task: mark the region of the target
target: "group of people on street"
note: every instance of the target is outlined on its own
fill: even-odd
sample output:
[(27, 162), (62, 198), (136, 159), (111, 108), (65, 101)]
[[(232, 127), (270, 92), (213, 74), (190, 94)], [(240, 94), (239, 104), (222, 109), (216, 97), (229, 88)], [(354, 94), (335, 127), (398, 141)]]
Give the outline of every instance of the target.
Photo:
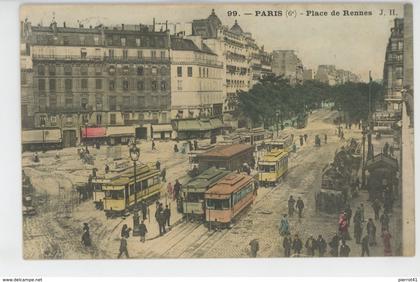
[(166, 205), (163, 209), (163, 204), (158, 201), (156, 201), (156, 205), (155, 218), (158, 224), (159, 228), (159, 235), (162, 236), (167, 232), (166, 230), (166, 226), (170, 228), (170, 223), (171, 211), (169, 205)]
[(289, 197), (288, 204), (288, 213), (289, 217), (292, 217), (294, 215), (295, 207), (298, 211), (299, 218), (302, 218), (303, 216), (303, 210), (305, 205), (304, 204), (303, 200), (299, 196), (297, 201), (294, 199), (292, 195)]
[(308, 135), (306, 134), (302, 135), (300, 135), (299, 138), (300, 146), (304, 146), (302, 145), (307, 142)]

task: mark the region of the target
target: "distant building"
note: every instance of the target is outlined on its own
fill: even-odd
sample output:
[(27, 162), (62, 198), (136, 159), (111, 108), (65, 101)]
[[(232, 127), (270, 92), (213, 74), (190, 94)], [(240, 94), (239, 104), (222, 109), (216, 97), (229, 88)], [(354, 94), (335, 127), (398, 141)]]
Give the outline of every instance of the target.
[(403, 57), (404, 49), (404, 19), (400, 18), (396, 18), (394, 21), (394, 25), (391, 29), (391, 34), (389, 38), (386, 50), (383, 77), (383, 84), (385, 91), (385, 100), (387, 104), (387, 110), (391, 112), (400, 112), (401, 108), (402, 96), (401, 91), (403, 88), (403, 77), (404, 73), (403, 71), (404, 55)]
[(350, 82), (359, 82), (360, 80), (359, 76), (355, 74), (350, 71), (341, 69), (337, 69), (335, 65), (319, 65), (318, 68), (317, 72), (315, 75), (314, 79), (327, 84), (331, 86), (336, 85), (344, 84)]
[(312, 69), (304, 69), (303, 72), (303, 81), (313, 80), (314, 78)]
[(272, 72), (277, 76), (283, 76), (284, 78), (289, 80), (291, 84), (299, 84), (303, 82), (303, 66), (301, 61), (296, 54), (294, 50), (276, 50), (272, 52)]

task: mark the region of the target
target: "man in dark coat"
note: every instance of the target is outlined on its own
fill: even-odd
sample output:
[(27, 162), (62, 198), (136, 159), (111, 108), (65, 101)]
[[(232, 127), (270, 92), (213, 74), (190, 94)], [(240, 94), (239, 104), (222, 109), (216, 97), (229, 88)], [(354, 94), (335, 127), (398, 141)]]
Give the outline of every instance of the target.
[(361, 256), (363, 257), (366, 253), (367, 256), (370, 256), (369, 249), (369, 237), (367, 234), (363, 237), (361, 245), (362, 247), (362, 252)]
[(161, 166), (161, 164), (159, 160), (157, 160), (155, 164), (157, 170), (160, 170)]
[(146, 225), (144, 224), (144, 220), (142, 220), (140, 226), (139, 224), (139, 229), (140, 241), (144, 243), (145, 242), (145, 238), (146, 234), (148, 231)]
[(293, 199), (293, 195), (292, 197), (291, 195), (288, 201), (288, 213), (289, 217), (293, 216), (294, 210), (294, 206), (296, 201)]
[(194, 142), (194, 150), (198, 150), (198, 141), (196, 140), (194, 140), (193, 144)]
[(178, 199), (179, 198), (179, 194), (181, 190), (181, 185), (179, 181), (177, 180), (179, 179), (177, 179), (174, 185), (174, 195), (175, 199)]
[(383, 213), (380, 218), (381, 225), (381, 229), (382, 233), (386, 230), (387, 231), (389, 231), (389, 217), (387, 213)]
[(360, 244), (361, 237), (362, 235), (363, 225), (361, 217), (361, 211), (360, 207), (358, 207), (355, 214), (353, 219), (354, 227), (354, 234), (356, 241), (357, 244)]
[(296, 203), (296, 208), (298, 209), (299, 217), (300, 218), (302, 218), (303, 208), (304, 210), (304, 203), (303, 201), (299, 196), (298, 199)]
[(333, 237), (329, 243), (330, 249), (331, 247), (331, 252), (332, 256), (337, 257), (338, 257), (338, 255), (339, 243), (340, 239), (337, 233), (333, 236)]
[(304, 136), (305, 144), (307, 141), (308, 135), (306, 134), (304, 134)]
[(166, 205), (166, 207), (164, 211), (165, 221), (165, 225), (166, 223), (169, 228), (170, 226), (170, 221), (171, 211), (168, 205)]
[(350, 226), (350, 222), (352, 217), (352, 210), (350, 206), (351, 205), (347, 205), (347, 206), (344, 211), (346, 216), (348, 225)]
[(339, 256), (342, 257), (348, 257), (350, 253), (350, 247), (346, 244), (345, 240), (342, 240), (341, 243), (339, 251)]
[(374, 211), (375, 216), (375, 220), (379, 220), (379, 213), (381, 209), (381, 205), (379, 200), (377, 197), (372, 204), (372, 207)]
[(376, 227), (372, 219), (373, 218), (369, 218), (367, 225), (367, 232), (369, 239), (369, 245), (371, 246), (376, 245)]
[(251, 257), (255, 258), (256, 256), (257, 258), (257, 253), (259, 250), (259, 243), (257, 239), (252, 239), (254, 240), (251, 240), (249, 244), (250, 248), (250, 253)]
[(126, 258), (130, 258), (129, 257), (127, 246), (127, 241), (125, 237), (121, 237), (120, 243), (119, 254), (117, 258), (119, 259), (122, 255), (123, 254), (125, 254)]
[(161, 172), (161, 178), (163, 182), (166, 182), (166, 168), (163, 168)]
[(147, 219), (148, 209), (148, 208), (147, 204), (143, 201), (141, 203), (142, 219), (145, 220)]
[(159, 227), (159, 232), (160, 236), (164, 235), (166, 232), (165, 226), (166, 220), (165, 214), (164, 212), (162, 203), (160, 203), (159, 206), (157, 215), (157, 219)]
[(300, 255), (300, 253), (302, 249), (303, 244), (301, 240), (298, 235), (297, 233), (294, 237), (294, 239), (292, 243), (292, 248), (294, 252), (295, 255)]
[(303, 141), (304, 143), (303, 138), (303, 137), (301, 134), (299, 137), (300, 146), (303, 146)]
[(290, 236), (291, 235), (286, 235), (283, 240), (284, 256), (286, 257), (290, 257), (291, 254), (292, 240)]
[(308, 255), (313, 257), (315, 255), (315, 251), (317, 248), (316, 241), (311, 234), (310, 236), (307, 240), (305, 244), (305, 248), (307, 249), (307, 253)]
[(323, 257), (326, 251), (327, 245), (326, 241), (325, 240), (322, 236), (323, 235), (319, 235), (317, 241), (316, 239), (316, 244), (318, 251), (319, 257)]

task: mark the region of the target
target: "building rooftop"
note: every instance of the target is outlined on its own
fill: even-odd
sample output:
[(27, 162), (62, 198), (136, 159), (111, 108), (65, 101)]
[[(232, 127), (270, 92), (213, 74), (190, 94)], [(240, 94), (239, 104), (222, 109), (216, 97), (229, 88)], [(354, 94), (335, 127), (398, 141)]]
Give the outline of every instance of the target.
[(248, 144), (234, 144), (230, 145), (225, 145), (219, 146), (209, 151), (199, 155), (201, 157), (230, 157), (238, 154), (251, 149), (253, 148), (253, 146)]
[(241, 28), (237, 22), (237, 20), (235, 20), (235, 24), (230, 28), (230, 31), (237, 34), (242, 34), (243, 32), (242, 28)]
[(209, 47), (203, 43), (202, 45), (202, 49), (199, 48), (192, 40), (179, 37), (171, 36), (171, 49), (175, 50), (186, 51), (193, 51), (206, 53), (214, 55), (216, 55), (217, 54), (213, 53)]

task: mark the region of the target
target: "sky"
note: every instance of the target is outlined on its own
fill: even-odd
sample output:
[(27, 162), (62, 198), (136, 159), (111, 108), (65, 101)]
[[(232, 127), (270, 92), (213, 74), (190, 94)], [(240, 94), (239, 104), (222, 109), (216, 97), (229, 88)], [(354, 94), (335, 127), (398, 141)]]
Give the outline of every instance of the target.
[[(226, 5), (217, 3), (207, 4), (181, 4), (175, 5), (129, 4), (39, 5), (30, 4), (21, 6), (21, 20), (26, 18), (34, 24), (49, 25), (54, 15), (59, 27), (65, 22), (67, 26), (77, 26), (77, 20), (84, 21), (85, 28), (90, 25), (94, 26), (101, 23), (105, 25), (132, 24), (152, 24), (154, 17), (158, 23), (168, 21), (173, 30), (173, 24), (177, 24), (177, 31), (186, 30), (187, 34), (191, 29), (191, 23), (193, 19), (207, 18), (213, 8), (224, 25), (232, 26), (236, 19), (243, 30), (251, 33), (259, 46), (264, 45), (266, 50), (291, 49), (296, 50), (305, 67), (316, 70), (319, 64), (334, 64), (338, 68), (349, 70), (359, 75), (363, 81), (368, 81), (368, 75), (370, 69), (374, 80), (382, 79), (385, 51), (394, 17), (403, 17), (403, 5), (399, 3), (389, 3), (315, 4), (230, 4)], [(343, 16), (343, 10), (354, 11), (370, 11), (372, 16)], [(270, 11), (282, 11), (282, 16), (255, 16), (255, 12)], [(306, 16), (307, 11), (327, 12), (327, 16)], [(337, 11), (341, 14), (337, 16), (331, 15), (331, 11)], [(236, 10), (237, 16), (229, 15), (228, 12), (234, 13)], [(394, 14), (390, 14), (389, 9), (394, 9)], [(380, 16), (382, 8), (386, 13)], [(244, 15), (249, 12), (253, 15)]]

